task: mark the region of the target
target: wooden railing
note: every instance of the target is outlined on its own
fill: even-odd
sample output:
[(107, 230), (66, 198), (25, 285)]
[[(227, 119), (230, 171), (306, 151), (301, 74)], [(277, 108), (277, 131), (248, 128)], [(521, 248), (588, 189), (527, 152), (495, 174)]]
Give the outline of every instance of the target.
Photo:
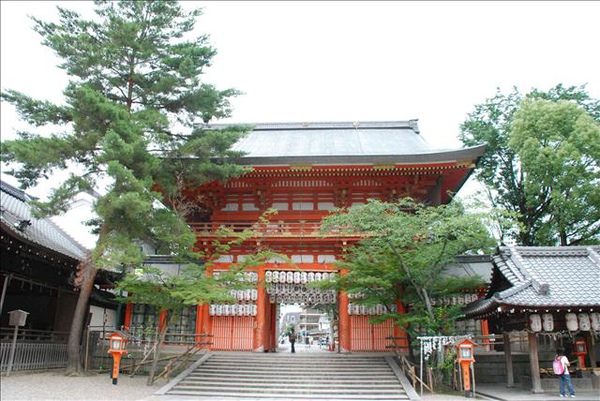
[(240, 233), (246, 230), (250, 230), (254, 231), (254, 236), (259, 237), (313, 237), (317, 238), (338, 237), (359, 237), (363, 235), (343, 228), (331, 228), (325, 231), (321, 229), (321, 222), (309, 221), (285, 222), (281, 221), (279, 222), (255, 223), (249, 222), (214, 222), (192, 223), (190, 225), (197, 234), (205, 237), (228, 236), (227, 234)]

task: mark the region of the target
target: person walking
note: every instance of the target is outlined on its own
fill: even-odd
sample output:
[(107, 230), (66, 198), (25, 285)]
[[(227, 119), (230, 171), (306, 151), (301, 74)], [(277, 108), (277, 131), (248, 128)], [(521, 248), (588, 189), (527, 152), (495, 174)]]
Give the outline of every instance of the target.
[(575, 391), (572, 385), (570, 374), (568, 368), (571, 365), (567, 358), (564, 354), (564, 348), (557, 348), (555, 358), (553, 365), (554, 372), (558, 375), (560, 385), (559, 394), (560, 397), (567, 397), (565, 390), (565, 383), (571, 397), (575, 398)]
[(296, 335), (293, 331), (289, 333), (288, 338), (291, 345), (291, 353), (295, 353), (295, 349)]

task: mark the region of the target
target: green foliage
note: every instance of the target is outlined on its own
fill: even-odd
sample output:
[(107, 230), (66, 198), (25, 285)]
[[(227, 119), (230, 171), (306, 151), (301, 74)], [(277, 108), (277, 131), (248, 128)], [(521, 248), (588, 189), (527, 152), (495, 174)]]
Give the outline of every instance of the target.
[(120, 298), (124, 302), (129, 302), (154, 306), (158, 310), (162, 310), (174, 313), (186, 306), (215, 302), (231, 302), (235, 300), (230, 294), (231, 290), (250, 288), (251, 284), (243, 280), (240, 269), (233, 269), (216, 277), (209, 276), (201, 264), (183, 264), (177, 272), (168, 272), (163, 269), (146, 265), (132, 269), (117, 285), (117, 290), (125, 292), (128, 296)]
[[(185, 216), (196, 211), (198, 205), (185, 200), (183, 190), (213, 180), (223, 180), (241, 174), (244, 170), (233, 162), (241, 155), (229, 149), (249, 127), (220, 130), (201, 129), (202, 124), (210, 119), (228, 116), (230, 112), (228, 99), (239, 94), (233, 88), (222, 91), (201, 81), (203, 71), (217, 51), (208, 44), (208, 36), (191, 37), (191, 33), (200, 10), (185, 13), (177, 2), (167, 1), (140, 2), (118, 1), (95, 1), (97, 18), (90, 21), (83, 19), (76, 13), (59, 7), (60, 23), (49, 23), (34, 18), (34, 29), (42, 36), (44, 45), (50, 47), (64, 62), (59, 66), (72, 78), (64, 92), (64, 101), (61, 105), (35, 99), (13, 90), (2, 91), (2, 100), (14, 105), (21, 118), (35, 127), (45, 126), (56, 132), (46, 135), (30, 132), (19, 132), (19, 139), (2, 142), (1, 160), (9, 166), (24, 188), (36, 185), (39, 179), (54, 177), (58, 171), (68, 170), (72, 174), (63, 182), (58, 182), (47, 202), (34, 203), (39, 216), (63, 213), (73, 196), (82, 191), (92, 190), (104, 194), (96, 203), (95, 231), (100, 235), (98, 249), (94, 252), (96, 265), (131, 263), (134, 253), (127, 248), (149, 241), (164, 252), (185, 258), (193, 244), (193, 234), (185, 225)], [(144, 257), (138, 252), (137, 264)], [(160, 205), (167, 204), (171, 211)]]
[(529, 99), (522, 102), (519, 110), (515, 113), (510, 132), (509, 146), (519, 157), (523, 172), (523, 184), (528, 207), (534, 207), (541, 204), (545, 205), (545, 214), (544, 223), (537, 232), (537, 241), (541, 244), (554, 244), (559, 237), (561, 245), (596, 243), (600, 240), (600, 123), (575, 103), (563, 101), (533, 100)]
[[(463, 279), (444, 274), (448, 265), (454, 262), (457, 255), (488, 251), (495, 245), (484, 223), (487, 216), (465, 212), (463, 205), (456, 201), (448, 205), (436, 206), (427, 206), (406, 198), (395, 203), (372, 200), (365, 204), (338, 211), (324, 220), (323, 230), (336, 226), (348, 231), (363, 233), (366, 237), (355, 246), (350, 248), (344, 260), (338, 266), (349, 271), (328, 286), (363, 296), (357, 302), (367, 305), (383, 304), (389, 312), (379, 320), (384, 320), (391, 317), (410, 330), (418, 329), (421, 334), (447, 334), (453, 322), (459, 315), (459, 308), (445, 306), (434, 301), (460, 294), (469, 289), (479, 288), (484, 284), (479, 277)], [(406, 313), (394, 313), (392, 307), (398, 300), (406, 307)]]
[[(584, 87), (565, 87), (560, 84), (547, 91), (534, 89), (523, 96), (515, 87), (511, 93), (503, 94), (498, 91), (495, 96), (478, 105), (461, 126), (461, 141), (468, 146), (487, 144), (486, 152), (479, 162), (476, 177), (488, 187), (488, 197), (494, 207), (505, 210), (515, 215), (519, 228), (499, 226), (504, 239), (514, 238), (522, 245), (553, 245), (559, 242), (565, 245), (598, 241), (597, 211), (598, 200), (597, 195), (588, 196), (585, 188), (598, 182), (588, 178), (594, 167), (588, 165), (581, 178), (589, 180), (580, 188), (581, 179), (575, 179), (575, 189), (568, 194), (571, 203), (561, 210), (551, 205), (558, 203), (553, 198), (560, 197), (561, 190), (552, 194), (531, 184), (537, 181), (542, 185), (544, 176), (537, 176), (539, 169), (529, 170), (536, 165), (529, 163), (522, 164), (521, 150), (516, 139), (509, 145), (515, 132), (513, 126), (517, 112), (523, 104), (537, 100), (545, 100), (545, 104), (563, 101), (579, 106), (579, 110), (588, 116), (585, 125), (592, 128), (591, 120), (600, 123), (600, 100), (591, 98)], [(556, 129), (571, 127), (571, 133), (566, 136), (562, 133), (562, 138), (570, 137), (569, 142), (580, 143), (594, 138), (590, 133), (584, 134), (585, 129), (575, 129), (569, 116), (561, 112), (560, 117), (567, 120), (547, 125), (553, 117), (530, 119), (530, 131), (534, 121), (541, 124), (537, 129), (538, 133), (549, 128)], [(566, 158), (563, 150), (562, 156), (547, 158), (555, 163), (550, 170), (562, 176), (570, 175), (575, 170), (570, 167), (571, 162), (580, 165), (587, 163), (597, 164), (598, 154), (592, 141), (590, 150), (581, 154), (589, 158), (584, 162), (577, 161), (578, 154)], [(561, 145), (546, 147), (545, 154), (556, 151)], [(549, 105), (545, 110), (539, 109), (542, 113), (549, 111)], [(590, 210), (589, 214), (581, 212), (586, 209)], [(535, 134), (535, 138), (541, 138), (539, 134)], [(565, 217), (556, 217), (562, 213)], [(562, 168), (572, 171), (567, 173)], [(581, 135), (580, 139), (573, 138)]]

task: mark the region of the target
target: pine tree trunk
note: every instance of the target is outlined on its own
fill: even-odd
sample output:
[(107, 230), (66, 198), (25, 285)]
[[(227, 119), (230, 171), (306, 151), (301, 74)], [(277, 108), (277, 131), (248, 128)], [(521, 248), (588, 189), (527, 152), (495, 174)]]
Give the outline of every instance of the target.
[(95, 278), (98, 270), (92, 264), (91, 259), (86, 259), (82, 264), (82, 269), (85, 269), (83, 273), (85, 278), (80, 290), (72, 322), (68, 340), (67, 351), (68, 358), (67, 362), (66, 375), (71, 376), (77, 376), (83, 371), (80, 352), (81, 348), (81, 341), (84, 322), (87, 316), (89, 299), (92, 291)]
[(157, 342), (154, 349), (154, 357), (149, 374), (147, 382), (147, 386), (152, 386), (156, 375), (156, 371), (162, 350), (166, 333), (170, 319), (168, 311), (163, 321), (159, 322), (157, 335), (156, 340)]

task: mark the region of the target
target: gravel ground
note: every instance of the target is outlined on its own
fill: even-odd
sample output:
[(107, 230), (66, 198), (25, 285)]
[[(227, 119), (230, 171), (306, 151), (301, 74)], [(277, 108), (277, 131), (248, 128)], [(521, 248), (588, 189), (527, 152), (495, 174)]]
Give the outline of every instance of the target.
[(136, 376), (132, 379), (126, 374), (119, 374), (118, 385), (113, 385), (108, 373), (100, 374), (91, 374), (87, 376), (75, 377), (67, 377), (62, 370), (39, 373), (13, 373), (8, 377), (3, 376), (1, 379), (0, 400), (5, 401), (34, 400), (41, 401), (92, 401), (138, 401), (150, 396), (166, 383), (164, 379), (160, 379), (152, 386), (146, 386), (146, 376)]

